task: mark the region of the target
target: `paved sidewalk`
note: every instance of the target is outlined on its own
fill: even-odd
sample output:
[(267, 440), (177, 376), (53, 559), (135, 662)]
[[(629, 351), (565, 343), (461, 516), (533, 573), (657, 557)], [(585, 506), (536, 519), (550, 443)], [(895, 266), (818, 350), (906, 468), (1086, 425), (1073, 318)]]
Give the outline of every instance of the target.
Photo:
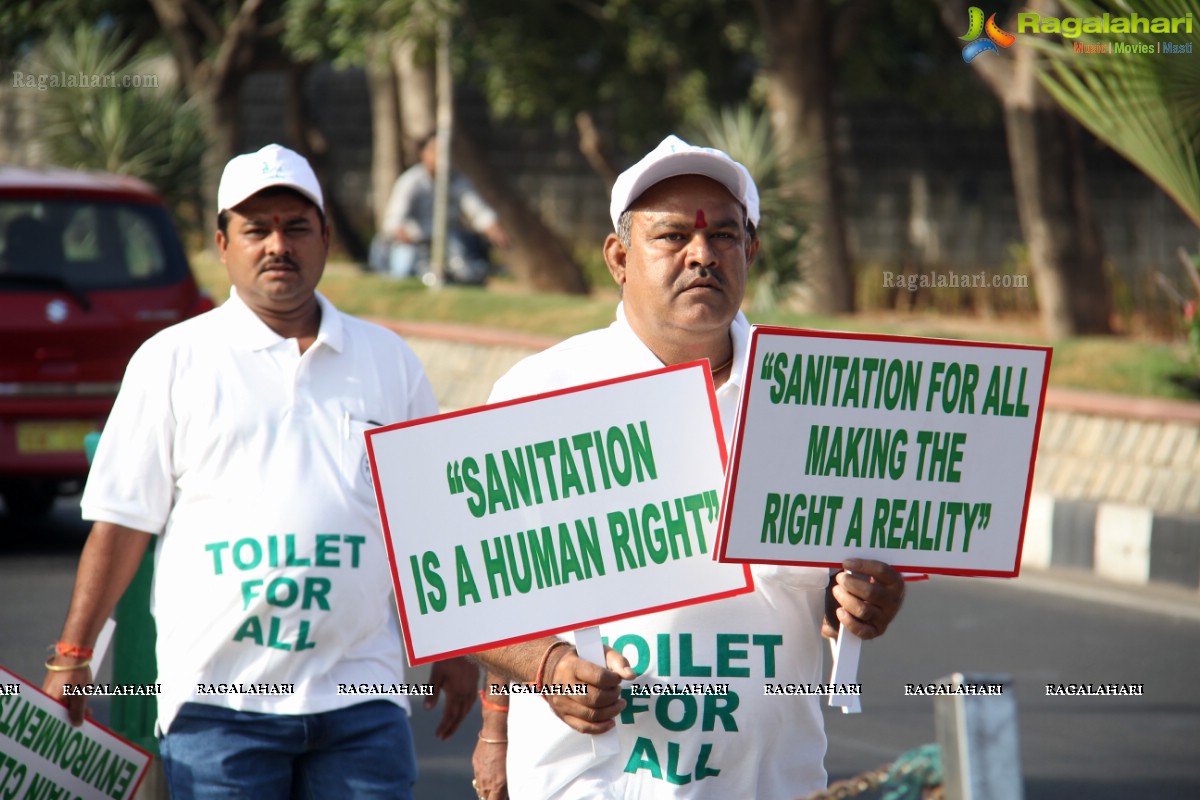
[[(1200, 591), (1200, 403), (1121, 397), (1051, 388), (1047, 394), (1022, 560), (1023, 566), (1038, 569), (1074, 568), (1124, 583), (1144, 585), (1154, 582)], [(555, 344), (556, 339), (462, 326), (375, 320), (402, 334), (422, 359), (444, 412), (485, 403), (495, 380), (521, 358)]]

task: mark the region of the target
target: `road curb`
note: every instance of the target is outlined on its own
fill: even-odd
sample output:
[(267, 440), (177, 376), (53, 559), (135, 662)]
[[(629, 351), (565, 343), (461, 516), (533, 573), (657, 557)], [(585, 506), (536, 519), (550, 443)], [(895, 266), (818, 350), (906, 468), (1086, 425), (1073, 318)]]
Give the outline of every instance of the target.
[(1070, 568), (1090, 571), (1105, 579), (1136, 585), (1162, 584), (1200, 591), (1200, 516), (1165, 513), (1145, 507), (1115, 503), (1068, 500), (1036, 493), (1031, 496), (1022, 555), (1022, 566), (1040, 569)]

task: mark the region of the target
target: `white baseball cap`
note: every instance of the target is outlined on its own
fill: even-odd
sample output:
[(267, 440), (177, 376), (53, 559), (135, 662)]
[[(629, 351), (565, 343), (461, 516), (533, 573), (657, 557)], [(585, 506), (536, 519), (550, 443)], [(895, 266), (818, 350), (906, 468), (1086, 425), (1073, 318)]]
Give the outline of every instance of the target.
[(323, 196), (319, 183), (310, 165), (304, 157), (289, 149), (276, 144), (270, 144), (256, 152), (239, 155), (230, 160), (224, 170), (219, 184), (217, 196), (218, 212), (233, 208), (261, 190), (276, 186), (286, 187), (295, 190), (310, 200), (324, 213)]
[(619, 175), (612, 189), (610, 214), (615, 230), (621, 215), (649, 188), (666, 179), (681, 175), (696, 174), (711, 178), (724, 185), (743, 206), (751, 223), (758, 226), (760, 212), (758, 190), (747, 168), (722, 151), (712, 148), (694, 146), (671, 134), (652, 151), (635, 164)]

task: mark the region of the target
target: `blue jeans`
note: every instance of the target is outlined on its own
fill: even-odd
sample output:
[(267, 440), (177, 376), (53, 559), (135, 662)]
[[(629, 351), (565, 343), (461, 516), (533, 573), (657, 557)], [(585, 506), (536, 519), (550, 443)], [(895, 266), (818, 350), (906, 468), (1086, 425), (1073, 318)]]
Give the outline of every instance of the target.
[(160, 745), (160, 753), (172, 800), (223, 800), (234, 797), (249, 800), (333, 800), (367, 798), (411, 800), (417, 771), (411, 731), (405, 710), (388, 701), (372, 701), (328, 712), (304, 715), (257, 714), (197, 703), (184, 703)]
[[(385, 273), (398, 278), (416, 277), (423, 278), (430, 269), (431, 247), (429, 242), (411, 244), (392, 241), (377, 236), (372, 242), (369, 263), (371, 270)], [(447, 239), (447, 280), (453, 283), (480, 285), (485, 284), (491, 268), (487, 252), (486, 240), (477, 235), (454, 231)]]

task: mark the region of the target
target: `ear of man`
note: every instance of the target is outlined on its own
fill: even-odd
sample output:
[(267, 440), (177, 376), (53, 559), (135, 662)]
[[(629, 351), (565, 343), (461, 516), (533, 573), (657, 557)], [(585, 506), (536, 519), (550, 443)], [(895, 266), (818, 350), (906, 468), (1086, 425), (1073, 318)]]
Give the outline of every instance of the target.
[(753, 267), (759, 252), (761, 241), (757, 236), (748, 237), (746, 248), (746, 260), (748, 269)]
[(605, 241), (603, 251), (606, 264), (609, 271), (619, 288), (622, 288), (626, 280), (626, 269), (628, 253), (627, 249), (621, 242), (616, 234), (609, 234)]

